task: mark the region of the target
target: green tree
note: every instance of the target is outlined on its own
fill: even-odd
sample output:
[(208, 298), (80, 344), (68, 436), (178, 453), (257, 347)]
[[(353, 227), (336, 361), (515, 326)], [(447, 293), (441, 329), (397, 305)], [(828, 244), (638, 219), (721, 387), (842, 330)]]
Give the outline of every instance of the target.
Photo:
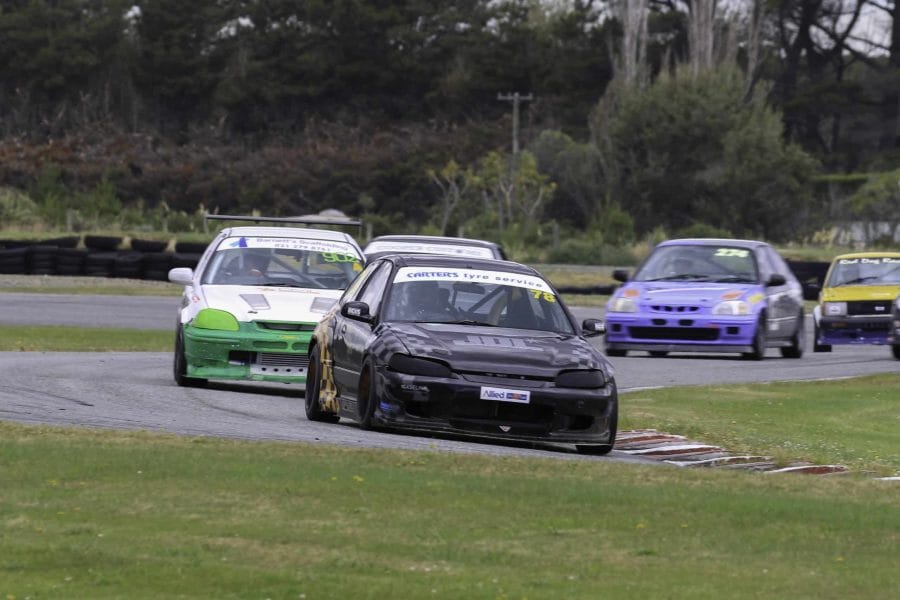
[(639, 232), (647, 232), (660, 225), (674, 231), (701, 222), (740, 234), (775, 240), (788, 240), (812, 224), (808, 219), (811, 208), (811, 181), (817, 163), (797, 147), (783, 142), (783, 126), (779, 114), (767, 106), (762, 91), (747, 96), (742, 75), (736, 70), (722, 68), (695, 76), (679, 73), (661, 76), (647, 89), (616, 87), (617, 99), (606, 112), (596, 111), (592, 122), (614, 199), (633, 216)]
[(890, 234), (886, 235), (888, 243), (893, 243), (895, 237), (900, 231), (900, 168), (890, 172), (874, 174), (851, 196), (851, 208), (854, 216), (867, 224), (871, 240), (878, 238), (878, 231), (889, 230)]

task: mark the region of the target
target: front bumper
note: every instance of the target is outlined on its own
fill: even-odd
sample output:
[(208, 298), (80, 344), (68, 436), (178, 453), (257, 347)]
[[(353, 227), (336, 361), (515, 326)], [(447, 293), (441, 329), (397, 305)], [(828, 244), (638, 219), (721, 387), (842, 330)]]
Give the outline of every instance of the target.
[[(610, 444), (614, 442), (617, 414), (617, 391), (613, 380), (608, 381), (605, 387), (597, 389), (555, 388), (552, 382), (477, 380), (458, 376), (450, 379), (424, 377), (401, 374), (382, 366), (377, 371), (377, 396), (380, 400), (374, 415), (375, 421), (385, 426), (417, 430), (461, 434), (517, 441), (535, 441), (572, 444)], [(528, 403), (480, 399), (482, 386), (529, 392)]]
[[(240, 331), (223, 331), (197, 328), (188, 324), (183, 326), (185, 356), (187, 365), (187, 376), (197, 378), (279, 382), (288, 383), (305, 383), (309, 364), (308, 351), (312, 331), (271, 331), (263, 328), (254, 323), (240, 323)], [(303, 324), (306, 329), (311, 329), (315, 324)]]
[(753, 350), (753, 342), (758, 321), (755, 315), (735, 316), (693, 314), (681, 316), (653, 313), (607, 313), (606, 349), (619, 350), (676, 351), (703, 352), (749, 352)]
[(820, 317), (818, 324), (818, 344), (827, 345), (856, 344), (881, 345), (889, 343), (892, 321), (890, 315), (866, 315), (864, 316), (834, 317)]

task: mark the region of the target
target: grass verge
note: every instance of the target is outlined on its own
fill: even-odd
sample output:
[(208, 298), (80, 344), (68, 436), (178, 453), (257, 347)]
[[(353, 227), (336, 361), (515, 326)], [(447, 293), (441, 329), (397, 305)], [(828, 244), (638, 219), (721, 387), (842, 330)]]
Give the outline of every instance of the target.
[(168, 351), (174, 349), (174, 331), (106, 328), (89, 328), (58, 326), (36, 326), (0, 325), (0, 351), (88, 351), (92, 352), (105, 351), (142, 351), (149, 352)]
[(851, 477), (820, 477), (649, 467), (602, 462), (488, 457), (421, 452), (359, 450), (297, 443), (259, 443), (150, 434), (0, 424), (0, 533), (0, 593), (1, 597), (134, 598), (596, 598), (600, 597), (781, 598), (894, 598), (897, 590), (896, 565), (900, 512), (894, 483)]
[(785, 382), (766, 384), (684, 387), (635, 392), (623, 395), (620, 429), (652, 427), (723, 447), (730, 452), (772, 456), (782, 464), (803, 459), (818, 464), (842, 464), (854, 471), (890, 475), (900, 474), (900, 390), (900, 374), (886, 374), (842, 380), (813, 382)]

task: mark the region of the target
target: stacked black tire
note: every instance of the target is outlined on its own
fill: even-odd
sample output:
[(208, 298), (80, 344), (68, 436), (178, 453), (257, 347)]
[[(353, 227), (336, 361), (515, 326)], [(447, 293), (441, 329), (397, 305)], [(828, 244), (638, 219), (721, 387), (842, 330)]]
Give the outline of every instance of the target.
[(183, 242), (176, 244), (175, 252), (167, 252), (168, 241), (131, 239), (131, 250), (120, 250), (124, 238), (117, 236), (85, 235), (83, 248), (78, 248), (81, 238), (77, 236), (64, 237), (37, 242), (17, 240), (0, 240), (0, 274), (54, 275), (112, 277), (166, 281), (170, 269), (174, 267), (195, 267), (207, 244)]

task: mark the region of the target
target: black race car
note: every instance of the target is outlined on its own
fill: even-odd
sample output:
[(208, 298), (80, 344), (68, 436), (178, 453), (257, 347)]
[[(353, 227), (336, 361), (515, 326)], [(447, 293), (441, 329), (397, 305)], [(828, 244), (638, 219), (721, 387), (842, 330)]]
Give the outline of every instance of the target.
[(585, 337), (602, 334), (603, 322), (588, 318), (579, 327), (551, 285), (535, 269), (513, 262), (419, 254), (394, 255), (375, 260), (358, 276), (315, 329), (306, 388), (306, 413), (309, 420), (335, 422), (344, 417), (356, 421), (364, 429), (382, 426), (516, 440), (574, 444), (580, 453), (607, 454), (613, 447), (617, 426), (617, 392), (611, 364)]

